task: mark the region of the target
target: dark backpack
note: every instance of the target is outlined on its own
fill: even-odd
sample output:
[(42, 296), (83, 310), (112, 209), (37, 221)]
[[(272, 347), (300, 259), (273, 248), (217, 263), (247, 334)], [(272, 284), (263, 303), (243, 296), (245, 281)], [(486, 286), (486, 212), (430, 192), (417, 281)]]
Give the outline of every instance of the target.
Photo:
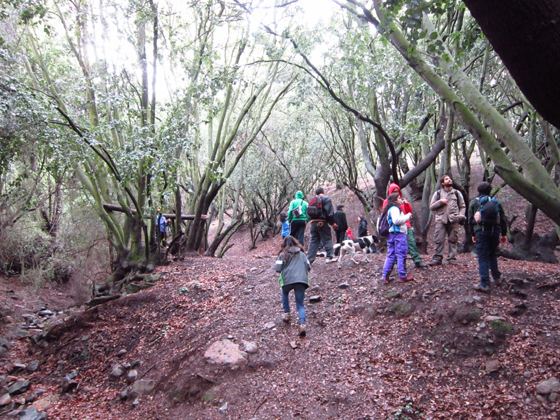
[(323, 201), (321, 196), (315, 196), (308, 204), (306, 212), (310, 219), (324, 219), (323, 214)]
[(488, 226), (493, 226), (499, 224), (499, 216), (500, 202), (494, 197), (484, 196), (476, 199), (479, 205), (478, 209), (474, 216), (474, 218), (477, 224)]
[(390, 230), (391, 224), (389, 220), (389, 209), (385, 209), (388, 211), (384, 211), (379, 218), (378, 225), (378, 232), (380, 236), (384, 237), (388, 237), (390, 233)]

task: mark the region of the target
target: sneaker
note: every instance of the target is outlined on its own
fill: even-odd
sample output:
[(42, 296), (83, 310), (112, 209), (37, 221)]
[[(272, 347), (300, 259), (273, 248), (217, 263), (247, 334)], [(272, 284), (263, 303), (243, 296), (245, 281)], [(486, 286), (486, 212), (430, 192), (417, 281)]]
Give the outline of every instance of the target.
[(290, 312), (284, 312), (282, 316), (282, 318), (285, 323), (289, 323), (290, 321)]
[(480, 284), (473, 287), (474, 289), (474, 290), (486, 293), (490, 292), (490, 286), (482, 283), (480, 283)]
[(439, 266), (443, 265), (442, 261), (433, 261), (428, 264), (430, 266)]
[(411, 276), (408, 276), (404, 278), (399, 278), (399, 281), (402, 282), (407, 282), (412, 281), (415, 279)]
[(427, 269), (428, 269), (428, 265), (424, 264), (421, 260), (420, 262), (416, 262), (415, 265), (416, 268)]
[(497, 279), (493, 279), (495, 285), (502, 285), (503, 281), (502, 282), (502, 278), (495, 278)]
[(385, 278), (383, 278), (382, 281), (384, 284), (388, 284), (389, 282), (389, 280)]
[(299, 327), (299, 336), (301, 337), (305, 337), (306, 335), (306, 325), (304, 324), (300, 324)]
[(339, 259), (335, 257), (336, 258), (328, 258), (326, 259), (326, 263), (330, 263), (335, 262)]

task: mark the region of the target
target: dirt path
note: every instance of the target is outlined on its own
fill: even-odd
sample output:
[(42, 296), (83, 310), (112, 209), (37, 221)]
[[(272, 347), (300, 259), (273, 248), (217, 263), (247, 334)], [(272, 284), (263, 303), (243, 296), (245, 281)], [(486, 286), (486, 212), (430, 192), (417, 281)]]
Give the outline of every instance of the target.
[[(558, 355), (560, 316), (557, 265), (500, 261), (505, 277), (513, 281), (484, 296), (471, 290), (477, 261), (470, 255), (460, 255), (459, 265), (438, 267), (425, 271), (411, 271), (417, 280), (409, 284), (377, 284), (383, 255), (370, 256), (371, 262), (357, 266), (347, 260), (341, 269), (318, 258), (313, 268), (307, 297), (320, 294), (321, 302), (307, 305), (308, 337), (298, 339), (296, 325), (286, 326), (281, 320), (281, 301), (273, 254), (256, 250), (253, 254), (221, 260), (204, 258), (186, 259), (161, 269), (162, 280), (153, 288), (88, 311), (51, 333), (47, 347), (29, 346), (29, 356), (20, 352), (21, 361), (40, 360), (40, 370), (28, 376), (34, 389), (43, 388), (46, 396), (59, 396), (47, 411), (51, 419), (97, 418), (101, 419), (174, 418), (203, 419), (350, 418), (359, 419), (452, 418), (557, 418), (558, 403), (538, 401), (535, 391), (536, 384), (560, 373), (560, 361)], [(236, 343), (246, 340), (257, 343), (258, 349), (245, 367), (232, 370), (207, 363), (202, 355), (212, 342), (227, 338)], [(155, 389), (140, 397), (137, 407), (118, 397), (127, 385), (109, 377), (115, 363), (132, 363), (139, 360), (137, 369), (143, 380), (154, 380)], [(73, 371), (78, 371), (79, 390), (60, 394), (61, 378)], [(492, 326), (488, 316), (504, 318)], [(343, 290), (337, 286), (346, 282), (351, 286)], [(126, 349), (127, 353), (119, 358), (119, 350)], [(225, 414), (218, 411), (227, 402)], [(274, 321), (274, 328), (264, 327)]]

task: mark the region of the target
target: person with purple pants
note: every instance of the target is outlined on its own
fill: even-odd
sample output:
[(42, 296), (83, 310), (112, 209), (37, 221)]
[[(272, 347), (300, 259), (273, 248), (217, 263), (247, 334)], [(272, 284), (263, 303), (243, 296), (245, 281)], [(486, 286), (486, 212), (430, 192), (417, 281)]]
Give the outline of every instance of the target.
[(396, 260), (399, 276), (401, 282), (413, 281), (413, 277), (407, 275), (405, 263), (408, 251), (407, 236), (407, 221), (411, 218), (411, 213), (405, 214), (401, 211), (402, 202), (399, 193), (394, 193), (388, 196), (388, 202), (382, 213), (387, 213), (387, 217), (390, 227), (387, 242), (388, 251), (384, 265), (382, 277), (383, 283), (388, 283), (388, 277)]

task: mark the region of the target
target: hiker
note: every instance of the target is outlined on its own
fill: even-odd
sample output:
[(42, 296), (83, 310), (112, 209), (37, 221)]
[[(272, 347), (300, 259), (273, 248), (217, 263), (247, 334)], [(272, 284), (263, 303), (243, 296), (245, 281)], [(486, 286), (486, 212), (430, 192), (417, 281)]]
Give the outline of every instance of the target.
[(346, 239), (346, 235), (348, 227), (346, 215), (344, 211), (344, 204), (338, 204), (337, 209), (334, 213), (334, 219), (337, 226), (337, 230), (335, 228), (336, 242), (340, 244), (344, 240)]
[(501, 273), (498, 268), (498, 263), (496, 253), (498, 246), (507, 242), (507, 225), (504, 211), (500, 202), (495, 198), (490, 197), (492, 186), (487, 182), (482, 182), (478, 187), (478, 197), (472, 200), (469, 205), (468, 214), (472, 240), (476, 245), (479, 266), (480, 284), (474, 286), (475, 291), (490, 292), (490, 282), (489, 271), (496, 285), (501, 284)]
[(296, 305), (299, 321), (299, 336), (306, 336), (306, 316), (304, 304), (305, 291), (309, 286), (309, 273), (311, 266), (305, 254), (303, 246), (293, 236), (289, 235), (282, 240), (282, 247), (275, 265), (275, 271), (280, 273), (279, 282), (282, 289), (283, 315), (283, 321), (289, 324), (290, 320), (289, 291), (294, 290)]
[(301, 191), (297, 191), (295, 194), (295, 198), (290, 204), (288, 212), (288, 221), (290, 224), (290, 235), (296, 238), (301, 245), (305, 246), (306, 213), (308, 204), (303, 198), (305, 197)]
[(162, 247), (165, 248), (167, 247), (167, 226), (169, 226), (171, 222), (171, 220), (170, 219), (166, 219), (164, 215), (158, 212), (165, 210), (164, 209), (157, 208), (158, 214), (156, 217), (156, 225), (157, 229), (158, 239), (162, 241)]
[(466, 206), (462, 194), (453, 188), (453, 180), (449, 174), (444, 174), (440, 180), (441, 188), (433, 194), (430, 205), (430, 209), (435, 215), (435, 224), (434, 241), (436, 246), (435, 253), (432, 258), (431, 266), (442, 265), (443, 261), (443, 253), (445, 238), (448, 237), (448, 262), (453, 265), (456, 261), (459, 224), (460, 225), (466, 220), (465, 213)]
[(379, 222), (386, 214), (389, 224), (389, 235), (387, 238), (387, 245), (388, 249), (383, 269), (382, 278), (383, 283), (388, 283), (388, 277), (393, 268), (396, 259), (399, 277), (399, 281), (404, 282), (412, 281), (413, 277), (407, 275), (405, 263), (408, 250), (407, 241), (407, 221), (411, 218), (411, 213), (405, 214), (401, 211), (402, 200), (397, 192), (389, 195), (387, 204), (383, 211), (381, 216), (378, 221), (378, 230), (379, 228)]
[(307, 220), (310, 224), (310, 242), (307, 254), (309, 262), (313, 265), (321, 240), (324, 245), (327, 253), (326, 263), (336, 262), (338, 258), (334, 258), (334, 254), (331, 230), (329, 224), (336, 230), (338, 227), (334, 220), (334, 214), (332, 202), (330, 198), (324, 194), (324, 189), (320, 187), (315, 190), (316, 195), (309, 203), (307, 207)]
[(367, 228), (367, 221), (363, 215), (359, 215), (358, 218), (359, 225), (358, 230), (358, 237), (364, 237), (369, 235), (369, 232)]
[(280, 220), (282, 228), (281, 234), (282, 238), (284, 238), (290, 234), (290, 225), (288, 221), (288, 216), (286, 211), (281, 211), (280, 216)]
[[(415, 238), (413, 229), (410, 220), (407, 223), (407, 237), (408, 251), (417, 268), (427, 269), (428, 267), (422, 260), (418, 251)], [(402, 192), (399, 186), (395, 183), (391, 183), (389, 187), (389, 195), (393, 193), (398, 193), (400, 197), (402, 202), (401, 209), (404, 214), (412, 214), (412, 207), (410, 203), (402, 196)], [(388, 199), (385, 199), (383, 203), (383, 209), (387, 205)]]

